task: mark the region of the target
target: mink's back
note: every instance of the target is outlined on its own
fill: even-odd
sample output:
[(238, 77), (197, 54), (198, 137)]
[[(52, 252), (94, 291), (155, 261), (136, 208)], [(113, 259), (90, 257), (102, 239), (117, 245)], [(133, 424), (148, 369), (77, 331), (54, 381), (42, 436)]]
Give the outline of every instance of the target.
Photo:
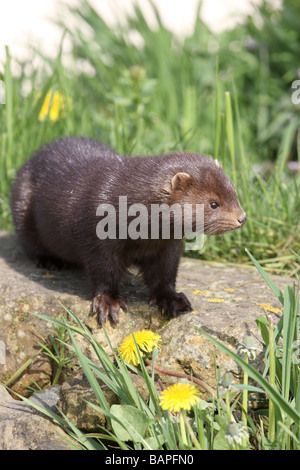
[(107, 167), (111, 166), (115, 167), (122, 164), (123, 158), (110, 148), (98, 141), (86, 138), (76, 138), (68, 137), (57, 140), (45, 145), (33, 155), (31, 159), (26, 164), (34, 179), (34, 184), (38, 185), (41, 183), (46, 185), (49, 180), (53, 183), (58, 182), (66, 183), (71, 182), (72, 177), (77, 178), (74, 182), (79, 181), (95, 171), (95, 167), (99, 170), (101, 164)]
[[(85, 243), (89, 243), (95, 238), (96, 206), (106, 198), (106, 187), (109, 182), (108, 174), (116, 177), (123, 164), (123, 158), (106, 145), (92, 139), (68, 137), (54, 141), (45, 145), (31, 157), (19, 171), (14, 186), (12, 198), (12, 206), (15, 225), (21, 241), (26, 237), (26, 231), (38, 234), (38, 241), (52, 254), (66, 261), (83, 264), (84, 260), (83, 252)], [(103, 196), (99, 202), (98, 194), (100, 189)]]

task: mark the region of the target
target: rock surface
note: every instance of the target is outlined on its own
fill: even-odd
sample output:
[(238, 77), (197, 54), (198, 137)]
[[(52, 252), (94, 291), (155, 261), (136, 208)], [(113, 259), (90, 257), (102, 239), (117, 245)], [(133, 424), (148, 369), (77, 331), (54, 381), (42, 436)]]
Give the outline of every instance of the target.
[[(92, 388), (89, 384), (88, 380), (84, 377), (83, 373), (79, 373), (77, 376), (68, 378), (62, 385), (60, 393), (60, 401), (58, 402), (58, 406), (73, 425), (85, 432), (96, 432), (99, 427), (100, 426), (104, 427), (106, 422), (105, 416), (91, 407), (90, 403), (98, 404), (94, 394)], [(106, 386), (102, 384), (101, 386), (104, 395), (110, 405), (118, 403), (116, 395)]]
[(50, 421), (39, 415), (27, 404), (13, 399), (4, 387), (0, 385), (0, 450), (72, 450), (71, 440), (59, 427), (51, 423)]
[[(178, 372), (192, 374), (215, 388), (214, 356), (218, 367), (224, 370), (232, 370), (238, 374), (235, 364), (195, 330), (195, 326), (204, 329), (222, 341), (233, 350), (246, 334), (251, 333), (256, 337), (258, 347), (261, 340), (255, 320), (263, 313), (263, 309), (257, 304), (269, 302), (273, 307), (281, 307), (274, 295), (255, 268), (220, 264), (212, 264), (192, 259), (182, 258), (177, 281), (177, 291), (184, 291), (190, 300), (194, 309), (191, 313), (181, 315), (169, 321), (157, 313), (156, 308), (149, 308), (147, 291), (136, 278), (130, 277), (125, 281), (123, 291), (129, 297), (129, 309), (127, 313), (120, 312), (120, 320), (118, 326), (107, 322), (105, 328), (113, 346), (119, 345), (123, 338), (130, 333), (130, 327), (134, 330), (147, 329), (160, 332), (162, 339), (162, 347), (156, 363), (162, 368)], [(46, 321), (35, 316), (32, 312), (54, 317), (65, 311), (61, 304), (68, 308), (84, 322), (106, 351), (111, 353), (104, 331), (97, 323), (96, 318), (90, 315), (91, 293), (84, 273), (79, 270), (69, 270), (50, 272), (35, 267), (24, 255), (17, 242), (14, 234), (7, 232), (0, 232), (0, 381), (4, 382), (24, 364), (26, 360), (39, 352), (41, 341), (46, 340), (52, 327)], [(45, 361), (45, 356), (37, 355), (35, 360), (15, 386), (20, 393), (23, 383), (27, 386), (33, 381), (39, 381), (36, 372), (40, 369), (39, 375), (43, 387), (51, 384), (51, 372), (46, 360), (45, 367), (40, 363)], [(272, 276), (273, 280), (281, 288), (292, 283), (291, 279)], [(83, 341), (82, 346), (85, 354), (93, 359), (93, 352)], [(174, 382), (174, 377), (159, 374), (164, 383)], [(89, 429), (85, 417), (81, 417), (85, 429)], [(70, 405), (74, 407), (74, 395)], [(78, 384), (79, 394), (83, 392)], [(2, 439), (0, 431), (0, 449)]]

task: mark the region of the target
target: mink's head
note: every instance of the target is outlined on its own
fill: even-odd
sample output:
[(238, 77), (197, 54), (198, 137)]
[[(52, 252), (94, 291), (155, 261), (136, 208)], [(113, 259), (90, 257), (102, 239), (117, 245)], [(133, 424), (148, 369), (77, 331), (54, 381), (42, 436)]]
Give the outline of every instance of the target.
[(206, 157), (194, 155), (193, 165), (187, 164), (184, 171), (177, 171), (168, 184), (169, 204), (179, 203), (180, 205), (187, 204), (196, 204), (203, 205), (204, 213), (204, 233), (209, 234), (220, 234), (240, 228), (246, 222), (247, 217), (238, 200), (235, 188), (217, 161)]

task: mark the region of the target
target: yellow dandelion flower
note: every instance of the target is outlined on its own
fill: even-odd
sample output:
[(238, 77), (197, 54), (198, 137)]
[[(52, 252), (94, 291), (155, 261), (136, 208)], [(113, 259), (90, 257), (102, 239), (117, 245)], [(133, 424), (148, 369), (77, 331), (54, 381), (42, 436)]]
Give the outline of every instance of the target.
[[(140, 353), (143, 358), (147, 354), (152, 352), (155, 347), (159, 348), (158, 343), (161, 339), (160, 335), (152, 332), (152, 331), (143, 330), (141, 331), (137, 331), (133, 333), (134, 337)], [(139, 365), (139, 360), (138, 353), (136, 347), (132, 334), (125, 337), (119, 348), (120, 353), (125, 361), (133, 365)]]
[(65, 95), (58, 91), (50, 90), (46, 95), (41, 109), (38, 117), (39, 121), (44, 121), (49, 115), (50, 121), (56, 121), (62, 117), (66, 109), (67, 105), (67, 100)]
[(224, 302), (224, 299), (210, 298), (208, 300), (209, 302), (220, 303)]
[(225, 288), (224, 291), (227, 292), (233, 292), (236, 290), (233, 288)]
[(178, 412), (181, 410), (190, 410), (192, 406), (196, 404), (200, 400), (199, 393), (196, 387), (189, 383), (178, 383), (169, 387), (162, 392), (160, 397), (160, 406), (165, 410), (173, 412)]

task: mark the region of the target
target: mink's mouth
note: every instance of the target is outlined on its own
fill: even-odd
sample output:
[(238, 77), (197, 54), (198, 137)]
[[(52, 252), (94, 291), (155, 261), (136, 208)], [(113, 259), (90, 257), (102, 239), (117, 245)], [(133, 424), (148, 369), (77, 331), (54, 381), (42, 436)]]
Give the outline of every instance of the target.
[(204, 225), (204, 233), (208, 235), (220, 235), (228, 232), (237, 230), (245, 224), (247, 219), (246, 215), (241, 218), (241, 219), (234, 223), (231, 223), (227, 220), (216, 220), (209, 222), (205, 222)]

